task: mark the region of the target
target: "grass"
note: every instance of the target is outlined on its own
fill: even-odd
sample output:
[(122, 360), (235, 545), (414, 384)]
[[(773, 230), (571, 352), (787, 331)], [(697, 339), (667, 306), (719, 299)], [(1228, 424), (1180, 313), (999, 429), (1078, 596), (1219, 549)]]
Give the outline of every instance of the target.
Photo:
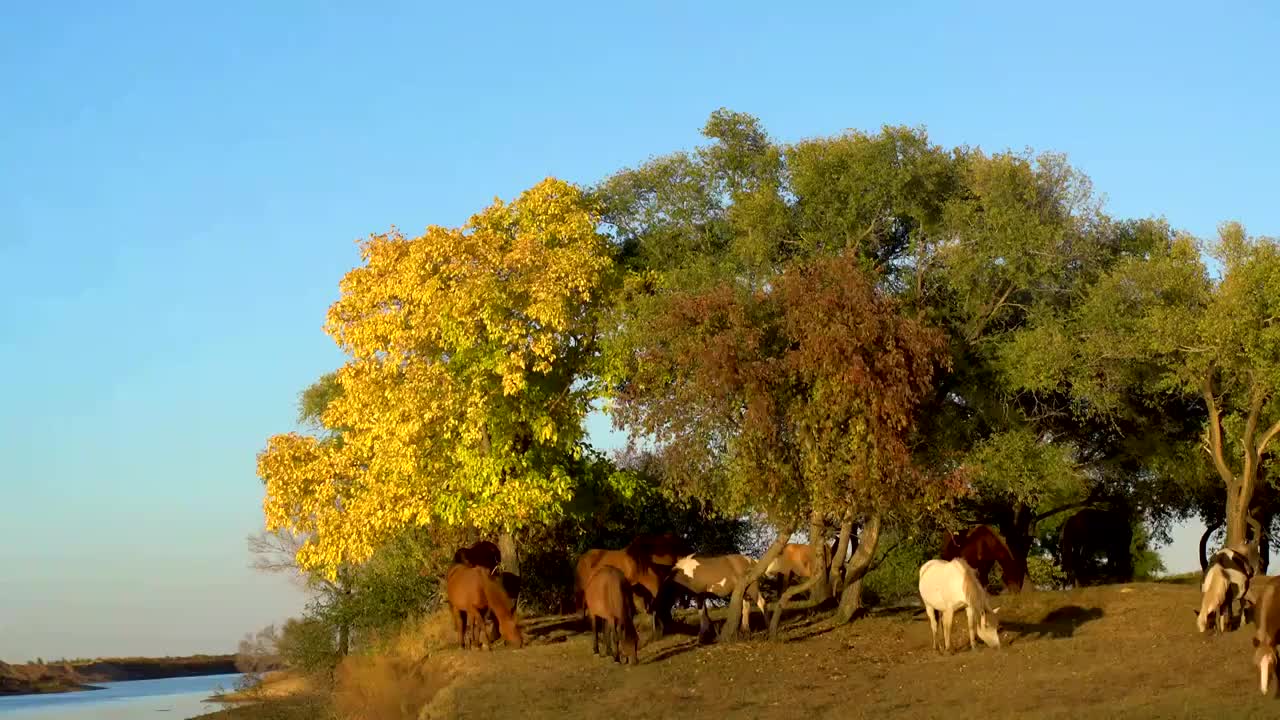
[[(1251, 626), (1220, 636), (1196, 634), (1193, 611), (1198, 604), (1198, 588), (1186, 582), (1154, 582), (998, 597), (1004, 648), (942, 654), (932, 651), (929, 625), (918, 607), (879, 610), (850, 625), (835, 627), (827, 614), (794, 614), (785, 621), (783, 641), (699, 645), (692, 635), (677, 633), (641, 647), (641, 664), (633, 669), (591, 656), (590, 639), (570, 616), (526, 619), (527, 647), (518, 651), (501, 647), (489, 653), (442, 648), (437, 629), (433, 643), (419, 645), (419, 660), (375, 663), (338, 681), (339, 717), (381, 718), (663, 718), (667, 717), (822, 718), (1138, 718), (1271, 717), (1280, 712), (1280, 701), (1260, 695), (1252, 663)], [(962, 619), (957, 619), (952, 642), (967, 643)], [(752, 626), (764, 628), (757, 613)]]

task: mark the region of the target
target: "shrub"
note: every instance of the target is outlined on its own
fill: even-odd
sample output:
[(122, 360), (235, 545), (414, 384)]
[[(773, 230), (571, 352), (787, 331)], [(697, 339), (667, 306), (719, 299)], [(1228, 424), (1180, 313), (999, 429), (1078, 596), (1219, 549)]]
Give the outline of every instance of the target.
[(293, 668), (306, 673), (325, 672), (334, 669), (338, 660), (338, 655), (334, 631), (330, 625), (316, 618), (309, 617), (301, 619), (291, 619), (286, 622), (280, 633), (277, 645), (279, 655), (286, 664)]

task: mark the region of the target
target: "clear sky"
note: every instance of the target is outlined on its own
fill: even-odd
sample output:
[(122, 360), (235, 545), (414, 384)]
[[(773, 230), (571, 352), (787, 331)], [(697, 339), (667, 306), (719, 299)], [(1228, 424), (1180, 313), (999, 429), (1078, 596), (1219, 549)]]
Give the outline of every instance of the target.
[[(268, 434), (293, 429), (296, 393), (342, 358), (320, 326), (342, 273), (359, 261), (354, 239), (394, 224), (414, 233), (429, 223), (458, 224), (497, 195), (506, 198), (549, 174), (586, 184), (651, 155), (693, 146), (707, 114), (721, 106), (757, 114), (780, 141), (899, 122), (926, 125), (937, 143), (1061, 150), (1093, 178), (1117, 216), (1165, 215), (1174, 225), (1206, 236), (1223, 219), (1240, 219), (1254, 233), (1280, 235), (1275, 39), (1280, 14), (1261, 3), (981, 3), (813, 3), (682, 2), (549, 4), (276, 2), (62, 2), (6, 3), (0, 14), (0, 367), (0, 658), (227, 651), (243, 633), (297, 612), (304, 599), (283, 581), (250, 572), (244, 538), (262, 523), (254, 459)], [(1193, 527), (1171, 550), (1171, 569), (1195, 566)]]

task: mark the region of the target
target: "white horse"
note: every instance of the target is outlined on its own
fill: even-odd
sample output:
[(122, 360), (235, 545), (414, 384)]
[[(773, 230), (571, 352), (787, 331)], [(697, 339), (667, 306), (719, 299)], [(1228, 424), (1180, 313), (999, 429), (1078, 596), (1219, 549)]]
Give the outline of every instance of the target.
[(1197, 630), (1202, 633), (1207, 630), (1210, 615), (1214, 615), (1216, 631), (1221, 633), (1227, 630), (1227, 622), (1232, 613), (1233, 602), (1239, 601), (1243, 610), (1249, 583), (1249, 566), (1244, 555), (1231, 549), (1224, 549), (1214, 554), (1209, 568), (1202, 581), (1202, 600), (1200, 608), (1197, 612)]
[(919, 590), (930, 624), (933, 640), (933, 648), (938, 649), (938, 624), (937, 613), (941, 611), (946, 650), (951, 651), (951, 630), (955, 611), (962, 608), (966, 611), (971, 650), (976, 650), (975, 637), (981, 639), (988, 647), (999, 648), (1000, 644), (996, 614), (1000, 608), (991, 608), (989, 597), (977, 578), (976, 572), (961, 557), (948, 561), (933, 559), (923, 564), (919, 570)]

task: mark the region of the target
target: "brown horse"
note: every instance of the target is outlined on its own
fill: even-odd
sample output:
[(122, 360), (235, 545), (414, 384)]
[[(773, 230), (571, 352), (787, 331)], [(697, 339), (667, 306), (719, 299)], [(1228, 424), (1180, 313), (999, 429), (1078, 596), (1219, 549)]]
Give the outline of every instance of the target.
[(586, 582), (584, 592), (586, 611), (592, 622), (593, 640), (592, 655), (599, 655), (599, 636), (602, 628), (605, 634), (606, 654), (611, 654), (615, 662), (619, 662), (620, 656), (624, 656), (633, 668), (638, 662), (638, 647), (639, 641), (632, 617), (633, 600), (631, 596), (631, 587), (622, 571), (612, 566), (602, 565), (596, 568)]
[(600, 565), (610, 566), (622, 571), (627, 581), (637, 590), (646, 612), (651, 612), (661, 584), (661, 579), (655, 567), (645, 559), (638, 558), (625, 550), (589, 549), (580, 556), (577, 562), (575, 572), (575, 605), (578, 610), (585, 610), (584, 596), (587, 581), (595, 569)]
[(492, 542), (481, 540), (469, 547), (460, 548), (454, 553), (453, 563), (468, 566), (474, 566), (487, 568), (492, 572), (501, 564), (501, 552), (497, 545)]
[(468, 648), (467, 637), (469, 629), (473, 647), (477, 640), (485, 649), (489, 649), (489, 640), (483, 628), (486, 611), (491, 611), (496, 617), (502, 637), (515, 648), (523, 647), (523, 639), (516, 620), (511, 599), (501, 585), (490, 575), (490, 571), (483, 567), (454, 564), (446, 574), (446, 596), (452, 610), (455, 627), (458, 631), (460, 647)]
[(1002, 570), (1002, 579), (1008, 591), (1015, 594), (1021, 591), (1026, 573), (1025, 568), (1014, 556), (1005, 542), (996, 531), (986, 525), (979, 526), (954, 534), (949, 530), (945, 531), (941, 559), (947, 561), (961, 556), (975, 571), (984, 588), (988, 588), (989, 576), (992, 568), (998, 561)]
[[(814, 555), (812, 546), (807, 544), (788, 543), (766, 569), (764, 575), (768, 577), (781, 576), (784, 586), (788, 584), (792, 576), (803, 578), (811, 578), (814, 567)], [(833, 555), (835, 550), (834, 543), (831, 551)]]
[[(745, 555), (737, 554), (706, 556), (691, 554), (677, 560), (672, 581), (695, 593), (702, 620), (702, 630), (706, 630), (710, 623), (704, 607), (707, 596), (730, 597), (741, 579), (749, 572), (755, 561)], [(765, 613), (765, 601), (759, 590), (758, 582), (753, 582), (744, 589), (744, 601), (742, 609), (741, 628), (744, 632), (750, 631), (749, 617), (752, 604), (759, 608), (761, 614)]]

